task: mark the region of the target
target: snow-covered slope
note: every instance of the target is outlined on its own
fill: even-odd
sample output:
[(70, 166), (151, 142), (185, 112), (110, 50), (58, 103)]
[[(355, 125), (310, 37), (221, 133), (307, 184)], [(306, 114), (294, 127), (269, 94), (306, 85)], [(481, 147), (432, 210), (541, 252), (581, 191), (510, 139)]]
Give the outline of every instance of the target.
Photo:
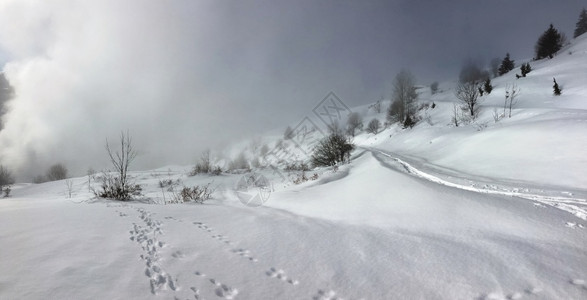
[[(436, 107), (420, 113), (431, 118), (408, 130), (393, 126), (376, 135), (361, 133), (353, 139), (358, 146), (351, 164), (313, 170), (319, 178), (297, 185), (287, 179), (300, 174), (267, 168), (254, 170), (270, 179), (272, 194), (263, 207), (243, 206), (233, 189), (243, 174), (186, 176), (191, 167), (171, 167), (132, 173), (132, 177), (144, 187), (145, 197), (128, 203), (93, 198), (86, 178), (73, 178), (73, 197), (69, 198), (65, 181), (16, 185), (10, 198), (0, 199), (0, 290), (0, 299), (473, 299), (585, 299), (587, 295), (587, 200), (587, 161), (584, 155), (587, 144), (587, 36), (575, 41), (552, 60), (532, 62), (533, 71), (525, 78), (515, 80), (514, 71), (494, 80), (494, 92), (484, 98), (482, 114), (475, 124), (457, 127), (449, 126), (454, 100), (451, 83), (443, 83), (439, 94), (420, 93), (420, 102), (434, 102)], [(214, 198), (204, 204), (162, 204), (172, 195), (158, 185), (163, 179), (189, 186), (212, 184)], [(493, 108), (502, 109), (505, 86), (515, 82), (522, 91), (512, 117), (493, 122)], [(366, 123), (372, 118), (384, 119), (384, 113), (375, 114), (367, 105), (353, 109), (362, 114)], [(552, 76), (563, 86), (563, 96), (552, 97)], [(278, 136), (261, 139), (274, 149)], [(286, 141), (280, 151), (296, 148), (293, 142)]]
[[(585, 193), (587, 189), (587, 158), (585, 151), (587, 147), (587, 71), (587, 35), (575, 40), (552, 59), (530, 62), (533, 70), (524, 78), (516, 79), (515, 75), (520, 73), (518, 68), (492, 81), (494, 88), (491, 94), (482, 97), (480, 118), (474, 123), (456, 128), (451, 123), (453, 105), (456, 100), (453, 89), (454, 82), (443, 83), (440, 88), (444, 91), (434, 95), (425, 93), (420, 96), (420, 102), (435, 102), (436, 108), (424, 112), (430, 116), (430, 123), (423, 121), (411, 130), (402, 130), (394, 126), (376, 136), (363, 136), (356, 139), (360, 145), (384, 149), (398, 154), (420, 166), (441, 172), (489, 178), (495, 181), (509, 181), (531, 186), (537, 185), (549, 188)], [(517, 106), (513, 109), (511, 118), (505, 117), (496, 123), (493, 118), (494, 109), (503, 114), (506, 87), (515, 85), (520, 89)], [(562, 96), (554, 96), (552, 87), (554, 76), (563, 89)]]

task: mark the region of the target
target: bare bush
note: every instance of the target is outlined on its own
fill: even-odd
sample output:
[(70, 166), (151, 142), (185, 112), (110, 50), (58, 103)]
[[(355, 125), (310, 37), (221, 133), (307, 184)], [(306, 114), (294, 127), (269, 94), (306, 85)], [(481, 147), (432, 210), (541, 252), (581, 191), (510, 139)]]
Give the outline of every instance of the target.
[(464, 108), (469, 112), (472, 119), (474, 119), (478, 116), (479, 110), (479, 92), (477, 84), (473, 82), (462, 82), (457, 84), (455, 94), (458, 99), (462, 104)]
[(286, 165), (284, 169), (287, 171), (309, 171), (310, 169), (310, 168), (306, 162), (301, 161), (301, 162), (286, 163)]
[(333, 166), (338, 163), (342, 163), (346, 161), (350, 161), (350, 152), (354, 149), (354, 145), (342, 135), (338, 134), (330, 134), (330, 135), (321, 140), (315, 148), (312, 157), (312, 164), (315, 166)]
[(243, 150), (236, 158), (229, 162), (229, 166), (228, 169), (231, 170), (250, 170), (250, 166), (245, 154)]
[(380, 121), (378, 119), (374, 118), (369, 122), (367, 127), (366, 130), (369, 133), (378, 134), (380, 129), (381, 125)]
[(194, 176), (198, 174), (206, 174), (210, 172), (211, 172), (212, 168), (210, 158), (210, 150), (206, 150), (204, 151), (203, 151), (200, 157), (200, 161), (197, 163), (189, 174), (189, 176)]
[(172, 189), (173, 197), (168, 203), (182, 203), (193, 202), (201, 204), (210, 199), (214, 190), (210, 186), (211, 182), (203, 186), (184, 187), (178, 192), (173, 191)]
[(72, 197), (73, 189), (73, 180), (71, 179), (66, 179), (65, 182), (66, 186), (66, 190), (68, 194), (68, 198), (70, 198)]
[[(517, 96), (519, 96), (520, 92), (520, 88), (519, 88), (514, 84), (512, 85), (506, 85), (505, 92), (505, 104), (509, 110), (509, 112), (508, 117), (511, 118), (512, 114), (512, 108), (516, 106), (518, 102)], [(504, 106), (504, 116), (505, 114), (506, 106), (505, 108)]]
[(359, 113), (355, 112), (354, 112), (349, 115), (349, 116), (347, 120), (347, 134), (348, 134), (354, 137), (357, 130), (361, 130), (363, 126), (363, 122), (362, 118)]
[(2, 192), (3, 193), (5, 198), (8, 197), (11, 191), (11, 185), (14, 184), (14, 178), (11, 172), (6, 168), (2, 165), (0, 165), (0, 192)]
[(102, 181), (101, 190), (94, 192), (97, 197), (114, 199), (124, 201), (130, 200), (134, 197), (139, 197), (142, 193), (142, 189), (139, 185), (132, 182), (128, 172), (130, 165), (137, 155), (137, 153), (132, 145), (132, 141), (130, 136), (127, 131), (127, 134), (121, 133), (120, 138), (120, 151), (114, 152), (111, 149), (107, 140), (106, 143), (106, 149), (111, 162), (115, 170), (115, 174), (104, 172), (102, 175)]
[(67, 173), (68, 173), (67, 169), (63, 164), (59, 163), (58, 164), (52, 165), (48, 170), (45, 175), (46, 181), (53, 181), (62, 180), (67, 178)]

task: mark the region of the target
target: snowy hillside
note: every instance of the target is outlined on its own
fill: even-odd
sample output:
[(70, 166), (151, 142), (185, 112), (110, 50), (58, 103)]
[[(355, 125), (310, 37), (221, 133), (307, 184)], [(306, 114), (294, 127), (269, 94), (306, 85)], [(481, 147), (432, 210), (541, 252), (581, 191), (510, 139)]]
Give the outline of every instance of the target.
[[(244, 206), (234, 188), (246, 174), (225, 173), (219, 176), (199, 175), (188, 177), (191, 166), (132, 172), (132, 177), (143, 187), (144, 197), (137, 201), (121, 202), (93, 198), (87, 177), (74, 178), (71, 199), (65, 181), (15, 185), (10, 198), (0, 199), (0, 269), (0, 299), (409, 299), (587, 299), (587, 166), (587, 36), (575, 40), (554, 59), (531, 62), (533, 70), (526, 78), (515, 79), (516, 70), (493, 80), (494, 91), (483, 99), (481, 117), (473, 124), (454, 127), (450, 120), (454, 102), (453, 82), (440, 83), (441, 92), (434, 95), (422, 88), (418, 101), (437, 105), (420, 113), (430, 118), (407, 130), (394, 125), (375, 135), (362, 132), (353, 139), (357, 146), (351, 163), (337, 168), (321, 168), (307, 172), (316, 177), (298, 185), (291, 182), (300, 173), (261, 168), (253, 171), (270, 179), (272, 193), (263, 207)], [(173, 195), (158, 184), (163, 180), (189, 186), (210, 184), (215, 190), (213, 199), (203, 204), (162, 204)], [(506, 85), (515, 83), (520, 89), (519, 102), (508, 119), (493, 120), (493, 108), (502, 111)], [(385, 112), (377, 114), (366, 105), (352, 110), (361, 113), (366, 124), (372, 118), (385, 119)], [(563, 86), (563, 96), (552, 95), (552, 77)], [(268, 136), (261, 140), (274, 149), (280, 137)], [(296, 145), (288, 140), (280, 149), (296, 149)], [(277, 158), (266, 158), (268, 163), (279, 163)], [(296, 153), (303, 160), (303, 151)]]

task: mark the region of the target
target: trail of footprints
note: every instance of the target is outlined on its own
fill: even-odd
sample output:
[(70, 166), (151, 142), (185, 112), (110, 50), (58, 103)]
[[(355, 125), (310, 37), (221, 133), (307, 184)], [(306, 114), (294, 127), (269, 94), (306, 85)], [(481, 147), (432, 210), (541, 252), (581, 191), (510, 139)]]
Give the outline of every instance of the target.
[(131, 235), (130, 240), (138, 243), (143, 251), (140, 257), (145, 263), (146, 267), (145, 271), (145, 275), (149, 278), (151, 293), (156, 295), (159, 292), (163, 290), (168, 290), (176, 291), (178, 288), (176, 279), (161, 268), (160, 262), (160, 249), (164, 247), (165, 243), (157, 238), (157, 235), (162, 235), (163, 233), (161, 228), (162, 222), (151, 219), (151, 214), (141, 207), (137, 209), (140, 215), (139, 218), (145, 223), (140, 225), (133, 222), (133, 229), (129, 232)]
[[(482, 295), (479, 299), (484, 300), (496, 300), (501, 299), (516, 300), (525, 298), (525, 296), (539, 295), (543, 290), (539, 287), (531, 287), (522, 292), (513, 292), (506, 295), (505, 296), (500, 293), (494, 292)], [(573, 279), (567, 282), (577, 287), (587, 291), (587, 284), (585, 280), (581, 279)]]
[[(165, 242), (161, 241), (159, 237), (164, 234), (162, 228), (162, 222), (152, 218), (151, 213), (143, 208), (136, 208), (129, 205), (108, 205), (108, 207), (127, 208), (134, 208), (138, 213), (142, 223), (132, 223), (132, 230), (129, 231), (130, 235), (130, 240), (140, 245), (143, 252), (139, 257), (144, 261), (146, 266), (144, 274), (149, 278), (150, 288), (151, 293), (156, 295), (162, 291), (171, 291), (175, 292), (179, 290), (177, 279), (163, 269), (161, 265), (161, 249), (167, 246)], [(211, 284), (216, 296), (226, 299), (234, 299), (239, 294), (239, 290), (212, 278), (205, 282)], [(299, 281), (293, 278), (289, 278), (284, 270), (272, 267), (264, 273), (269, 277), (294, 285), (298, 285)], [(227, 237), (221, 234), (215, 234), (212, 228), (201, 222), (192, 222), (200, 229), (211, 234), (210, 237), (228, 246), (234, 244)], [(328, 293), (320, 289), (312, 299), (319, 300), (343, 300), (331, 289)], [(241, 248), (236, 248), (229, 251), (254, 263), (258, 262), (258, 259), (252, 256), (249, 250)], [(191, 286), (190, 289), (193, 293), (194, 300), (204, 300), (199, 289), (195, 286)], [(172, 257), (178, 259), (186, 256), (179, 250), (171, 253)], [(202, 278), (206, 277), (206, 274), (197, 271), (193, 274)], [(125, 217), (130, 216), (126, 213), (116, 210), (120, 217)], [(171, 217), (166, 217), (163, 219), (182, 222), (182, 220)], [(175, 297), (173, 298), (178, 300), (181, 298)]]

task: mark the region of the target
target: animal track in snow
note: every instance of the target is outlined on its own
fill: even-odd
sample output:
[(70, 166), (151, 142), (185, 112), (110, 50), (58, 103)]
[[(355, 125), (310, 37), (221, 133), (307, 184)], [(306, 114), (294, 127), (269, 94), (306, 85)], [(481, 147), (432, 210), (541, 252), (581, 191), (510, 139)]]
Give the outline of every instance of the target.
[(232, 252), (238, 254), (243, 257), (248, 259), (249, 260), (253, 262), (257, 262), (259, 260), (255, 258), (250, 256), (250, 251), (245, 249), (240, 248), (238, 249), (233, 249)]
[(201, 222), (193, 222), (193, 224), (197, 226), (200, 229), (204, 230), (208, 232), (212, 232), (213, 229), (209, 227), (205, 224)]
[(331, 290), (327, 292), (323, 290), (320, 290), (316, 293), (318, 294), (313, 297), (313, 300), (344, 300), (341, 298), (336, 296), (336, 292), (332, 290)]
[(225, 236), (218, 234), (219, 235), (214, 235), (211, 237), (227, 244), (231, 244), (232, 242)]
[[(144, 209), (140, 208), (136, 210), (140, 213), (139, 217), (143, 222), (145, 226), (133, 223), (133, 228), (129, 232), (131, 236), (130, 240), (137, 242), (143, 251), (140, 257), (145, 263), (146, 267), (144, 274), (149, 278), (151, 293), (155, 295), (160, 291), (169, 289), (175, 291), (178, 289), (177, 280), (163, 270), (159, 264), (160, 256), (160, 249), (166, 245), (163, 241), (158, 240), (157, 236), (163, 234), (161, 227), (162, 223), (151, 218), (151, 214)], [(173, 254), (181, 253), (178, 251)]]
[(541, 291), (542, 293), (542, 289), (538, 287), (531, 287), (525, 290), (525, 292), (529, 294), (535, 295), (540, 293)]
[(234, 299), (238, 293), (238, 289), (231, 287), (216, 281), (213, 278), (209, 281), (217, 287), (215, 291), (216, 295), (220, 297), (222, 297), (226, 299)]
[(570, 283), (578, 287), (582, 287), (585, 290), (587, 290), (587, 284), (585, 280), (581, 279), (572, 279), (574, 280), (570, 280)]
[(578, 223), (570, 222), (566, 222), (565, 225), (566, 227), (573, 228), (573, 229), (576, 228), (581, 228), (581, 229), (585, 227), (582, 224)]
[(276, 278), (282, 281), (287, 282), (293, 285), (295, 285), (299, 284), (299, 281), (294, 279), (288, 278), (284, 271), (280, 269), (272, 268), (270, 270), (266, 272), (266, 275), (273, 278)]
[(180, 259), (178, 258), (184, 258), (185, 256), (182, 251), (180, 251), (178, 250), (171, 254), (172, 256), (172, 257)]

